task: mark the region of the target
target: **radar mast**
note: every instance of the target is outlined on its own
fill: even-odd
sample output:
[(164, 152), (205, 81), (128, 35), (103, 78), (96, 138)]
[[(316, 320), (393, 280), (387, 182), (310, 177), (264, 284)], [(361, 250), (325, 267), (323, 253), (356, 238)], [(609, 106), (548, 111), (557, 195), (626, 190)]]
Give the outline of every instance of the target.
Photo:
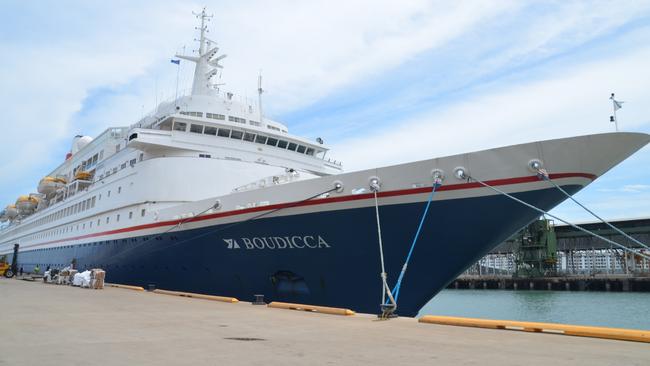
[(206, 37), (207, 29), (207, 24), (213, 16), (206, 13), (205, 6), (200, 13), (192, 13), (199, 19), (201, 24), (199, 29), (200, 33), (198, 56), (174, 55), (179, 58), (196, 63), (195, 68), (191, 95), (215, 95), (218, 85), (210, 80), (218, 74), (218, 70), (224, 67), (218, 62), (226, 57), (226, 54), (216, 56), (220, 48), (216, 46), (216, 42), (212, 41)]

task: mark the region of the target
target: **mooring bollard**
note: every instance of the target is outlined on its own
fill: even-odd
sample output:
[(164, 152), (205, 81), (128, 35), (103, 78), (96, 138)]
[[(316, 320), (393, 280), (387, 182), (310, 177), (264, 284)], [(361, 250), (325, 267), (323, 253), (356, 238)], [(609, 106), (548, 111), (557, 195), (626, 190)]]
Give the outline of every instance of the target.
[(256, 305), (266, 305), (266, 304), (264, 300), (264, 295), (262, 294), (255, 294), (254, 297), (255, 299), (253, 303), (251, 304)]
[(146, 289), (150, 292), (154, 291), (156, 289), (156, 285), (154, 284), (148, 284), (148, 289)]

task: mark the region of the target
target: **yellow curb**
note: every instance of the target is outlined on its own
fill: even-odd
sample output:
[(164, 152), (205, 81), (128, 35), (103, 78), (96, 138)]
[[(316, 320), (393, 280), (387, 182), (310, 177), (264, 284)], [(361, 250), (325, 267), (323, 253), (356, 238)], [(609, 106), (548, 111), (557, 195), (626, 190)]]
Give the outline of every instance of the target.
[(419, 319), (419, 322), (436, 324), (497, 329), (514, 330), (532, 332), (541, 332), (555, 334), (562, 334), (566, 335), (620, 340), (650, 343), (650, 331), (616, 328), (584, 326), (550, 323), (531, 322), (469, 318), (442, 316), (425, 315)]
[(316, 312), (335, 315), (342, 315), (347, 316), (356, 314), (355, 312), (349, 309), (329, 307), (300, 304), (278, 302), (272, 302), (268, 304), (268, 307), (275, 308), (295, 310), (300, 310), (307, 311)]
[(159, 294), (171, 295), (176, 296), (205, 299), (208, 300), (225, 302), (232, 303), (236, 303), (240, 301), (236, 298), (232, 297), (228, 297), (209, 295), (193, 293), (173, 291), (167, 290), (156, 289), (152, 292)]
[(112, 284), (106, 283), (105, 286), (109, 286), (110, 287), (126, 289), (138, 291), (144, 291), (144, 288), (139, 286), (135, 286), (118, 284)]

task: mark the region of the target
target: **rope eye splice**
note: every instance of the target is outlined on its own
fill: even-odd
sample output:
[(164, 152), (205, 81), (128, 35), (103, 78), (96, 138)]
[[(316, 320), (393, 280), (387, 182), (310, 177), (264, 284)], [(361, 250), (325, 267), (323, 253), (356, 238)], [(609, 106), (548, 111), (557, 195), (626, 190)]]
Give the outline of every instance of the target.
[[(382, 280), (382, 302), (380, 306), (381, 313), (377, 316), (384, 321), (391, 318), (396, 318), (397, 302), (402, 281), (406, 272), (416, 244), (428, 213), (431, 202), (437, 189), (441, 186), (444, 179), (444, 174), (442, 170), (436, 169), (432, 172), (433, 181), (431, 192), (429, 196), (423, 213), (404, 264), (395, 286), (392, 291), (387, 283), (387, 276), (384, 265), (383, 245), (382, 243), (377, 194), (380, 188), (380, 182), (378, 178), (374, 177), (370, 179), (370, 188), (374, 191), (375, 208), (377, 223), (379, 244), (381, 265), (381, 271), (380, 276)], [(385, 301), (388, 296), (389, 302)]]

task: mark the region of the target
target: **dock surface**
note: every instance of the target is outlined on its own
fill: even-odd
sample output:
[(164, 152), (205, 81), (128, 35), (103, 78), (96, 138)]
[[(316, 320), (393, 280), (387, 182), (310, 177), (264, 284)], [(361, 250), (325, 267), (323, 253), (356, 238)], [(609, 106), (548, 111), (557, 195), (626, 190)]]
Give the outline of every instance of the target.
[(650, 346), (646, 343), (474, 328), (421, 324), (415, 318), (400, 318), (382, 321), (371, 315), (338, 316), (254, 306), (246, 302), (228, 303), (115, 288), (93, 290), (1, 278), (0, 283), (0, 325), (2, 332), (0, 343), (0, 365), (217, 365), (482, 365), (646, 365), (650, 364)]

